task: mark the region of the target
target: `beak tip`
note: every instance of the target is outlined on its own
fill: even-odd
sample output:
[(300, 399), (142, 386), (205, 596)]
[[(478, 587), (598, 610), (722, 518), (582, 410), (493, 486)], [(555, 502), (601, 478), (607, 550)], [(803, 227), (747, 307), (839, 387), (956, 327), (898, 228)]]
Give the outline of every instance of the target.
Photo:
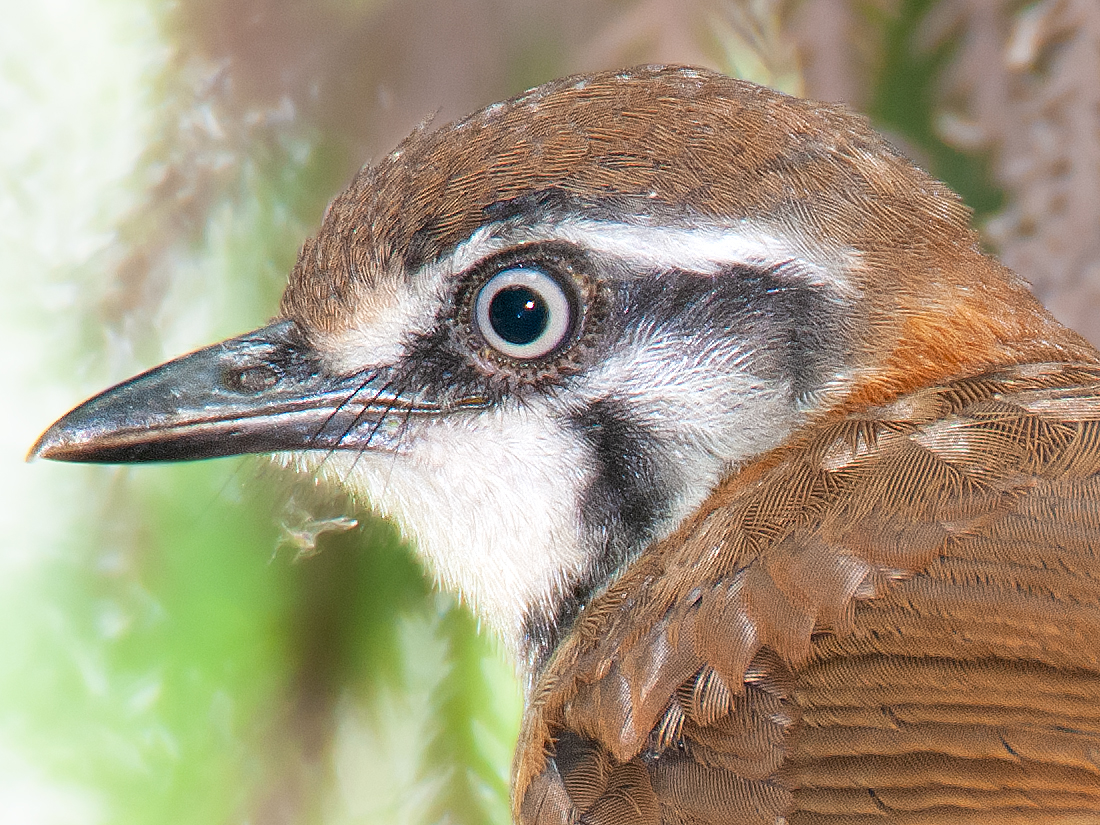
[(25, 457), (27, 464), (39, 459), (54, 460), (65, 460), (64, 439), (59, 437), (58, 426), (56, 422), (40, 436), (30, 448)]

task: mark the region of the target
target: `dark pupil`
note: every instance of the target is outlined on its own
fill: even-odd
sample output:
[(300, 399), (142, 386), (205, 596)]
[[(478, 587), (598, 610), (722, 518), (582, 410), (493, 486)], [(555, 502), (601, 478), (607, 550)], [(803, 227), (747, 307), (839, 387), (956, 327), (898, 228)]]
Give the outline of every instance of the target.
[(538, 339), (546, 328), (548, 317), (548, 307), (538, 293), (526, 286), (512, 286), (500, 290), (491, 300), (488, 314), (493, 330), (503, 339), (512, 344), (521, 345), (528, 344)]

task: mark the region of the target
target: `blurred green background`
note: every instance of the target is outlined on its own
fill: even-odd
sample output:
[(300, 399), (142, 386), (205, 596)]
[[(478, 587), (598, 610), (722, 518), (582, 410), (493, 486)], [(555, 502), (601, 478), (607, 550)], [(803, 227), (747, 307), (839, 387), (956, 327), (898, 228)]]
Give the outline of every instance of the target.
[[(1062, 264), (1033, 251), (1053, 242), (1026, 210), (1028, 186), (1086, 188), (1086, 172), (1023, 176), (1012, 159), (1031, 154), (1012, 112), (1055, 135), (1069, 116), (1036, 113), (1035, 85), (1059, 78), (1074, 44), (1063, 17), (1086, 4), (820, 0), (518, 2), (398, 0), (45, 0), (37, 4), (0, 0), (0, 475), (0, 824), (203, 823), (506, 823), (508, 767), (522, 704), (508, 664), (454, 598), (436, 593), (394, 531), (331, 493), (273, 471), (262, 458), (125, 469), (21, 463), (36, 435), (75, 402), (158, 361), (261, 324), (272, 316), (298, 247), (354, 170), (427, 119), (444, 121), (563, 73), (651, 61), (700, 63), (790, 91), (854, 103), (918, 161), (962, 191), (1008, 261), (1040, 259), (1051, 269), (1031, 272), (1045, 297), (1086, 319), (1095, 317), (1096, 249), (1057, 244)], [(1072, 65), (1070, 75), (1085, 89), (1100, 89), (1100, 69)], [(1096, 230), (1100, 206), (1071, 201), (1075, 218)], [(1091, 123), (1079, 140), (1100, 142)]]

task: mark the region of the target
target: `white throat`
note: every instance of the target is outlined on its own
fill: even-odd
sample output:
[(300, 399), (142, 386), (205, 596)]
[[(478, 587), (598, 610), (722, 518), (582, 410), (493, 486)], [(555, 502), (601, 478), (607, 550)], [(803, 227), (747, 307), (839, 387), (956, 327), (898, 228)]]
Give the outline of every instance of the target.
[(550, 612), (561, 595), (586, 568), (587, 556), (576, 510), (589, 473), (582, 445), (547, 418), (513, 404), (472, 418), (442, 419), (411, 434), (399, 453), (301, 453), (292, 458), (297, 467), (341, 484), (380, 515), (393, 518), (442, 587), (459, 593), (521, 662), (524, 656), (524, 622), (533, 607)]

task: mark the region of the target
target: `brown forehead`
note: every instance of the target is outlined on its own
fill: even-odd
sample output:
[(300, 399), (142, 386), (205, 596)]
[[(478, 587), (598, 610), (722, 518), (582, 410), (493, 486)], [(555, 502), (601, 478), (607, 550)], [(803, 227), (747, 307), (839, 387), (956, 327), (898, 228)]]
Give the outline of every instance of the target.
[[(885, 189), (894, 199), (902, 192), (940, 187), (891, 152), (863, 119), (837, 107), (800, 100), (704, 70), (677, 68), (643, 68), (568, 78), (550, 83), (434, 131), (419, 130), (379, 164), (363, 169), (328, 209), (320, 234), (305, 245), (283, 300), (283, 312), (312, 330), (335, 331), (355, 315), (354, 306), (382, 278), (404, 276), (407, 252), (415, 248), (418, 260), (429, 259), (461, 242), (486, 220), (487, 207), (549, 189), (587, 203), (610, 199), (679, 214), (735, 219), (760, 216), (810, 232), (846, 233), (833, 223), (844, 202), (863, 205)], [(948, 192), (936, 191), (948, 200), (925, 208), (957, 225), (960, 209)], [(876, 158), (874, 181), (863, 175), (868, 158)]]

